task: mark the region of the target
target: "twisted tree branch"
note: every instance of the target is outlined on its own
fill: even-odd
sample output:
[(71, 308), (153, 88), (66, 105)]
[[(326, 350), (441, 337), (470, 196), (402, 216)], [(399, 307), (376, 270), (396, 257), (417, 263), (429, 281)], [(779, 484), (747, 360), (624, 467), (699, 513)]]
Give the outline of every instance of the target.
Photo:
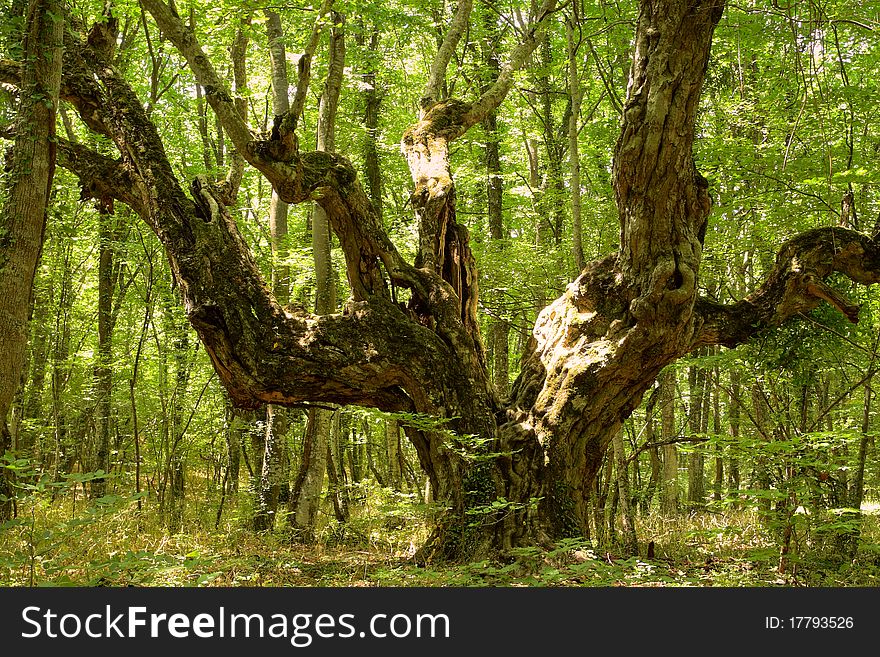
[(880, 248), (872, 238), (852, 230), (839, 227), (829, 227), (811, 230), (798, 235), (787, 242), (781, 247), (774, 266), (761, 286), (746, 298), (734, 304), (722, 305), (700, 297), (695, 308), (700, 326), (695, 333), (693, 348), (716, 344), (732, 347), (744, 343), (761, 331), (779, 326), (791, 317), (814, 309), (823, 301), (828, 302), (855, 324), (858, 318), (858, 308), (826, 283), (825, 279), (833, 273), (841, 273), (857, 283), (868, 285), (880, 282)]

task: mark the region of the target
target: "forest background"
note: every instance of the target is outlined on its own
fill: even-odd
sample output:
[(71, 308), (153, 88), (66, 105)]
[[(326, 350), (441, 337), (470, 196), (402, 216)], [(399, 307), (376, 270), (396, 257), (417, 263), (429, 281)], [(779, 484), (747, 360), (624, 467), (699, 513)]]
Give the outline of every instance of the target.
[[(470, 464), (504, 457), (448, 419), (387, 403), (343, 404), (322, 399), (235, 404), (186, 314), (175, 263), (132, 199), (121, 198), (99, 163), (115, 162), (114, 176), (128, 167), (118, 138), (94, 128), (101, 119), (59, 79), (54, 96), (26, 85), (25, 72), (39, 54), (71, 52), (70, 40), (82, 42), (134, 92), (182, 189), (211, 184), (281, 307), (330, 316), (360, 294), (347, 267), (346, 237), (311, 195), (288, 205), (237, 147), (215, 89), (193, 65), (174, 29), (190, 34), (230, 93), (229, 100), (252, 134), (294, 150), (342, 153), (356, 168), (378, 221), (403, 258), (423, 266), (424, 211), (414, 193), (413, 157), (400, 142), (438, 100), (485, 98), (510, 73), (503, 99), (448, 144), (448, 161), (455, 180), (453, 229), (478, 265), (474, 314), (488, 380), (501, 400), (514, 394), (540, 314), (590, 263), (622, 248), (615, 168), (640, 13), (636, 2), (556, 3), (327, 0), (320, 6), (227, 2), (178, 4), (173, 12), (159, 1), (3, 0), (0, 129), (6, 142), (2, 275), (22, 283), (8, 238), (20, 206), (15, 182), (40, 168), (21, 161), (24, 111), (52, 110), (48, 184), (33, 284), (27, 286), (27, 341), (19, 377), (0, 371), (10, 398), (2, 453), (5, 486), (0, 502), (0, 583), (7, 585), (768, 585), (875, 586), (880, 569), (875, 389), (880, 332), (877, 291), (832, 271), (816, 305), (732, 348), (704, 345), (665, 366), (599, 452), (577, 529), (539, 541), (499, 540), (502, 549), (431, 550), (450, 506), (441, 474), (425, 474), (427, 434)], [(873, 235), (880, 220), (877, 68), (880, 63), (880, 3), (790, 2), (729, 2), (717, 23), (694, 125), (693, 159), (708, 185), (712, 210), (704, 235), (697, 293), (714, 304), (735, 304), (773, 274), (781, 244), (807, 230), (835, 227)], [(539, 507), (541, 496), (516, 500), (497, 495), (462, 512), (481, 531)], [(394, 303), (415, 308), (418, 294), (385, 274)], [(294, 133), (278, 117), (293, 117)]]

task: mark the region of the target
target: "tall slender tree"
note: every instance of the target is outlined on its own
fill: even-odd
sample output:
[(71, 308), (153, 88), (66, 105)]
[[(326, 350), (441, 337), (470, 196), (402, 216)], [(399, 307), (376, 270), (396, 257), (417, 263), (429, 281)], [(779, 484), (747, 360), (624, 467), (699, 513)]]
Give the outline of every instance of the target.
[[(300, 485), (293, 498), (297, 502), (292, 510), (291, 523), (295, 533), (309, 540), (313, 539), (321, 495), (324, 487), (324, 477), (328, 467), (333, 467), (327, 456), (332, 456), (330, 443), (334, 412), (326, 409), (312, 409), (309, 414), (308, 422), (313, 430), (306, 432), (306, 439), (313, 442), (304, 452), (298, 479)], [(333, 11), (333, 26), (330, 32), (330, 64), (320, 100), (317, 130), (317, 147), (319, 152), (333, 152), (335, 145), (335, 126), (339, 97), (342, 85), (345, 59), (345, 47), (342, 15)], [(336, 311), (336, 290), (331, 253), (331, 230), (328, 215), (319, 203), (313, 207), (311, 218), (313, 259), (315, 267), (316, 290), (315, 309), (318, 315), (328, 315)]]
[(582, 242), (582, 224), (580, 155), (578, 142), (580, 126), (580, 111), (583, 92), (580, 81), (578, 55), (581, 37), (580, 5), (578, 0), (574, 0), (571, 5), (571, 15), (567, 20), (566, 27), (569, 85), (569, 93), (571, 100), (571, 106), (568, 126), (568, 141), (571, 189), (572, 238), (572, 254), (576, 269), (579, 273), (586, 266)]
[(675, 415), (675, 392), (676, 388), (674, 371), (670, 368), (659, 377), (661, 412), (661, 436), (663, 443), (663, 467), (661, 501), (661, 509), (663, 513), (670, 515), (676, 513), (679, 509), (680, 494), (678, 480), (678, 454), (676, 446), (673, 442), (677, 433)]
[[(274, 527), (280, 499), (282, 495), (284, 447), (288, 425), (285, 409), (273, 404), (266, 404), (264, 450), (257, 506), (254, 521), (254, 530), (265, 531)], [(287, 262), (288, 219), (289, 207), (273, 189), (269, 211), (269, 220), (272, 254), (272, 289), (277, 301), (283, 305), (289, 304), (290, 274)], [(282, 117), (290, 110), (289, 95), (290, 84), (287, 72), (286, 51), (284, 44), (284, 34), (279, 14), (271, 10), (266, 10), (266, 28), (272, 75), (272, 105), (274, 116)]]
[[(487, 209), (489, 236), (493, 247), (501, 251), (505, 245), (503, 207), (503, 179), (501, 167), (497, 110), (488, 113), (482, 124), (486, 135), (485, 150)], [(489, 349), (492, 355), (492, 364), (493, 380), (497, 393), (502, 397), (507, 396), (509, 389), (509, 340), (510, 326), (507, 319), (500, 313), (492, 319), (489, 326)], [(494, 0), (485, 0), (483, 11), (483, 27), (485, 32), (481, 44), (484, 74), (483, 93), (496, 81), (500, 72), (500, 59), (498, 51), (501, 43), (498, 14)]]
[[(62, 5), (54, 0), (31, 0), (25, 21), (19, 107), (15, 125), (16, 139), (8, 169), (6, 196), (0, 215), (0, 455), (7, 455), (12, 446), (7, 421), (14, 397), (21, 383), (28, 337), (28, 324), (32, 303), (33, 283), (42, 248), (49, 199), (56, 161), (55, 133), (57, 108), (60, 88), (64, 13)], [(11, 517), (13, 492), (8, 470), (4, 468), (0, 477), (0, 522)]]

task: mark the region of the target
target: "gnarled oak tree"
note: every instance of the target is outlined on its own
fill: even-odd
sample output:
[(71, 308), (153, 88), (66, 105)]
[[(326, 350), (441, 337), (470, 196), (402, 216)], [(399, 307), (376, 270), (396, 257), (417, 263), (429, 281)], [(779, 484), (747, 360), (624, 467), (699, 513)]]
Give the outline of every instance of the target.
[[(268, 180), (284, 203), (319, 202), (342, 246), (351, 296), (341, 313), (319, 316), (279, 305), (264, 282), (217, 189), (202, 177), (194, 181), (188, 194), (177, 184), (157, 131), (131, 89), (102, 55), (81, 42), (66, 47), (62, 93), (90, 128), (113, 139), (121, 156), (114, 161), (61, 142), (59, 162), (78, 174), (89, 193), (117, 197), (138, 212), (164, 243), (189, 317), (234, 403), (243, 407), (313, 403), (352, 404), (446, 418), (445, 430), (413, 425), (405, 429), (446, 512), (423, 552), (455, 558), (586, 532), (587, 496), (607, 446), (664, 366), (701, 345), (734, 346), (826, 300), (854, 321), (858, 311), (824, 282), (836, 271), (866, 285), (880, 281), (879, 249), (873, 237), (842, 228), (817, 229), (788, 241), (781, 249), (774, 269), (762, 286), (740, 302), (723, 306), (699, 297), (698, 286), (704, 236), (711, 208), (708, 184), (694, 165), (695, 120), (715, 29), (724, 9), (724, 0), (642, 0), (634, 38), (629, 83), (613, 165), (613, 181), (620, 222), (620, 251), (587, 264), (576, 280), (538, 316), (522, 369), (507, 399), (498, 399), (489, 376), (477, 321), (477, 275), (466, 229), (456, 221), (455, 187), (449, 161), (449, 145), (498, 107), (533, 48), (544, 20), (557, 9), (551, 0), (539, 7), (494, 82), (473, 102), (440, 97), (446, 66), (466, 26), (472, 3), (462, 1), (439, 49), (416, 122), (402, 134), (402, 149), (413, 177), (411, 199), (420, 235), (415, 262), (406, 261), (388, 238), (349, 160), (338, 154), (298, 151), (295, 108), (277, 119), (269, 137), (252, 134), (194, 34), (163, 0), (140, 2), (183, 55), (239, 153)], [(410, 290), (409, 303), (397, 303), (390, 286)], [(15, 80), (18, 69), (4, 63), (3, 78)]]

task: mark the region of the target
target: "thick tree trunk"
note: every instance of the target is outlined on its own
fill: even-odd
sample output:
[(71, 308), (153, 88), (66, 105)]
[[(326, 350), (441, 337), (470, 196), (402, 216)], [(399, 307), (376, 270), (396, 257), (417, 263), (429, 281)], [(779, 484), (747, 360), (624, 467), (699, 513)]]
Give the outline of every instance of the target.
[[(506, 498), (541, 497), (541, 519), (552, 535), (583, 533), (587, 526), (587, 498), (602, 457), (623, 418), (629, 415), (664, 365), (692, 349), (697, 326), (694, 310), (703, 225), (710, 209), (705, 182), (696, 172), (692, 159), (693, 122), (714, 26), (720, 16), (721, 4), (704, 3), (695, 7), (673, 2), (660, 7), (643, 5), (638, 23), (628, 99), (614, 162), (615, 185), (622, 228), (620, 255), (592, 262), (563, 295), (540, 314), (534, 333), (535, 339), (513, 390), (513, 410), (503, 430), (506, 451), (518, 450), (509, 463), (520, 470), (505, 480), (518, 483)], [(526, 455), (546, 455), (547, 467)]]
[[(7, 165), (7, 194), (0, 218), (0, 456), (7, 455), (12, 446), (7, 418), (21, 381), (29, 333), (28, 325), (35, 274), (42, 247), (47, 207), (55, 165), (55, 120), (60, 88), (64, 17), (60, 5), (52, 0), (31, 0), (25, 22), (21, 82), (21, 97), (15, 125), (16, 137), (12, 156)], [(8, 470), (4, 468), (0, 473), (0, 522), (11, 518), (13, 492)]]

